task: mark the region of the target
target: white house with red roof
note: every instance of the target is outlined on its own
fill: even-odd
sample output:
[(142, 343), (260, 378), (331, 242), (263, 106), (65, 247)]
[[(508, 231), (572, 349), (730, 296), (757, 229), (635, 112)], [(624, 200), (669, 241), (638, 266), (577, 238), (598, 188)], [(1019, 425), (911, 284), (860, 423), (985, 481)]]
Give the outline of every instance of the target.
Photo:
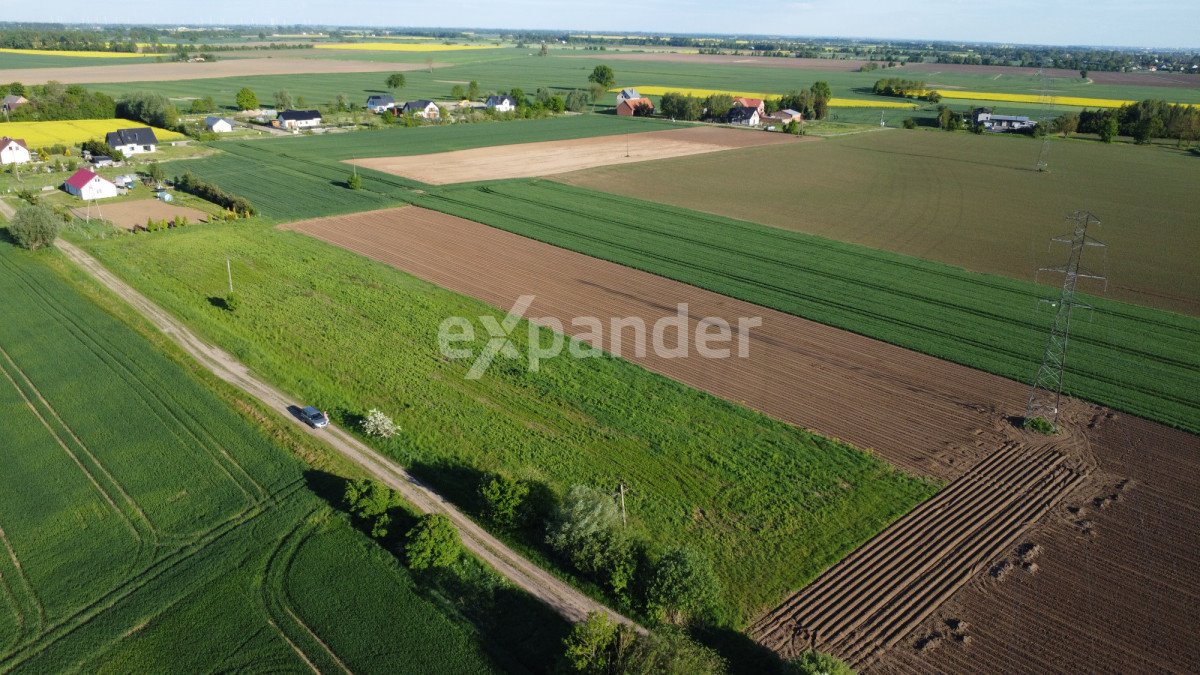
[(763, 99), (740, 97), (734, 97), (733, 99), (735, 107), (749, 108), (757, 111), (760, 117), (765, 114), (765, 105)]
[(31, 154), (24, 140), (7, 137), (2, 137), (0, 140), (0, 165), (17, 164), (27, 163), (31, 161)]
[(65, 191), (86, 201), (114, 197), (118, 195), (118, 188), (114, 183), (85, 168), (81, 168), (66, 180), (63, 187)]

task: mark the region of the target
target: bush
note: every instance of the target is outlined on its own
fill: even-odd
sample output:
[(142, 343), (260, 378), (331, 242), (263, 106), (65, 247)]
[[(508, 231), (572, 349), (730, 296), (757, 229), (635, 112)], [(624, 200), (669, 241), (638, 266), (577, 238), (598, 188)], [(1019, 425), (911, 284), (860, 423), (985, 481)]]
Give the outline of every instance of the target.
[(362, 423), (363, 431), (369, 437), (390, 438), (394, 437), (399, 430), (393, 421), (388, 416), (378, 409), (372, 408), (367, 414)]
[(186, 173), (175, 179), (175, 187), (180, 190), (189, 193), (218, 205), (238, 215), (250, 216), (257, 213), (249, 201), (242, 197), (228, 194), (217, 186), (200, 179), (190, 172)]
[(358, 190), (362, 188), (362, 179), (355, 170), (347, 180), (347, 188), (354, 190)]
[(718, 595), (719, 583), (709, 560), (691, 549), (677, 548), (664, 555), (655, 566), (653, 576), (647, 588), (647, 609), (661, 619), (673, 623), (682, 623), (713, 608)]
[(227, 311), (235, 312), (241, 305), (241, 298), (236, 292), (229, 292), (224, 298), (224, 306)]
[(456, 529), (447, 516), (440, 514), (426, 514), (421, 516), (417, 523), (406, 535), (405, 551), (410, 568), (417, 570), (450, 567), (457, 561), (461, 553), (462, 545)]
[(798, 657), (788, 662), (786, 670), (795, 675), (854, 675), (854, 671), (845, 663), (836, 657), (810, 650), (804, 652)]
[(914, 118), (908, 118), (902, 121), (902, 125), (904, 129), (916, 129), (918, 125)]
[(58, 236), (60, 220), (51, 209), (41, 206), (31, 205), (20, 208), (16, 211), (8, 228), (10, 233), (18, 245), (27, 249), (32, 250), (51, 245)]
[(523, 502), (529, 491), (529, 486), (521, 481), (500, 475), (496, 475), (485, 481), (479, 490), (485, 502), (484, 516), (496, 525), (505, 528), (510, 528), (516, 524), (518, 513)]
[(1025, 418), (1023, 425), (1024, 429), (1046, 435), (1052, 435), (1056, 432), (1056, 428), (1054, 424), (1043, 417)]

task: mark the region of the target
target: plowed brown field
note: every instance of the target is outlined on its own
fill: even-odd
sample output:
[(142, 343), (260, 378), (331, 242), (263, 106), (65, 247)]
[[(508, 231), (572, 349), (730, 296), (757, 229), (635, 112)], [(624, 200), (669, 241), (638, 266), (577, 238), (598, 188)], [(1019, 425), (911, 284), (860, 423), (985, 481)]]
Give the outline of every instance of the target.
[(553, 175), (588, 168), (715, 152), (732, 149), (814, 140), (816, 137), (800, 137), (779, 133), (768, 133), (755, 130), (707, 127), (690, 128), (559, 141), (535, 142), (411, 156), (370, 158), (347, 160), (348, 163), (435, 185), (474, 181)]
[(172, 220), (180, 216), (185, 217), (194, 224), (208, 219), (210, 214), (195, 208), (166, 203), (152, 198), (105, 204), (100, 204), (89, 212), (88, 207), (76, 207), (71, 210), (78, 218), (99, 217), (110, 221), (116, 225), (131, 230), (136, 226), (145, 226), (148, 219)]
[(440, 213), (409, 207), (297, 223), (287, 226), (372, 257), (437, 284), (507, 310), (523, 293), (537, 296), (527, 316), (557, 317), (567, 323), (575, 316), (660, 318), (674, 315), (677, 303), (687, 303), (690, 328), (704, 317), (762, 317), (762, 327), (751, 330), (750, 358), (711, 359), (638, 356), (623, 348), (625, 358), (664, 375), (795, 424), (866, 447), (906, 470), (953, 481), (939, 496), (890, 528), (755, 625), (754, 634), (784, 654), (813, 641), (871, 671), (1187, 671), (1200, 661), (1200, 510), (1200, 438), (1072, 400), (1063, 406), (1067, 436), (1049, 441), (1014, 429), (1006, 417), (1021, 413), (1025, 385)]

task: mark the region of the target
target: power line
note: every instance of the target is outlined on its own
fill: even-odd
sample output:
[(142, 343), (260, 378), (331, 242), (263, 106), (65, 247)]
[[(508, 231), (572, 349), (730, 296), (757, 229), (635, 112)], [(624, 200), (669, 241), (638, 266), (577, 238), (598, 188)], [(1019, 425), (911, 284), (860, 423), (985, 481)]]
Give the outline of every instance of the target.
[(1042, 126), (1043, 139), (1035, 168), (1036, 172), (1048, 172), (1048, 156), (1050, 135), (1048, 125), (1052, 101), (1049, 95), (1049, 83), (1045, 71), (1044, 62), (1038, 71), (1037, 76), (1039, 80), (1040, 93), (1038, 102), (1042, 112), (1042, 120), (1038, 123)]
[(1106, 247), (1104, 243), (1088, 235), (1088, 228), (1101, 223), (1092, 213), (1085, 211), (1074, 211), (1067, 217), (1073, 224), (1071, 232), (1052, 238), (1051, 243), (1068, 243), (1070, 247), (1067, 263), (1061, 267), (1038, 269), (1039, 276), (1042, 272), (1062, 274), (1064, 278), (1061, 292), (1057, 301), (1048, 299), (1042, 301), (1057, 307), (1049, 338), (1027, 402), (1025, 420), (1041, 418), (1056, 426), (1060, 406), (1063, 378), (1068, 349), (1070, 322), (1074, 308), (1093, 309), (1088, 305), (1077, 302), (1074, 296), (1079, 279), (1103, 280), (1107, 289), (1107, 279), (1103, 275), (1093, 274), (1082, 266), (1083, 253), (1089, 247)]

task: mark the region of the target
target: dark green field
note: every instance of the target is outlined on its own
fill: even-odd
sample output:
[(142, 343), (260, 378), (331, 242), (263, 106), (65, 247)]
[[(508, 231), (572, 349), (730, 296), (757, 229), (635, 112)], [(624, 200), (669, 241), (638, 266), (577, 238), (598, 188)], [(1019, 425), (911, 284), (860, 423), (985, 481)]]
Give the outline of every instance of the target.
[[(683, 386), (615, 358), (556, 359), (531, 374), (520, 362), (504, 360), (480, 380), (463, 379), (469, 363), (441, 358), (437, 345), (438, 325), (448, 316), (503, 315), (482, 303), (450, 293), (384, 265), (299, 234), (250, 222), (198, 227), (161, 236), (124, 237), (85, 243), (106, 265), (270, 380), (345, 421), (375, 406), (392, 415), (404, 433), (377, 445), (470, 512), (478, 512), (477, 488), (484, 473), (501, 470), (559, 495), (577, 482), (608, 490), (622, 479), (629, 487), (630, 527), (655, 550), (682, 544), (701, 550), (713, 560), (724, 587), (720, 606), (725, 620), (737, 626), (808, 581), (935, 490), (932, 484), (905, 476), (874, 457)], [(233, 275), (246, 300), (236, 314), (217, 309), (206, 300), (225, 284), (225, 257), (233, 258)], [(527, 543), (541, 546), (541, 530), (536, 527)]]
[[(0, 580), (0, 670), (7, 672), (147, 672), (169, 663), (177, 672), (303, 670), (307, 661), (322, 670), (413, 672), (489, 672), (549, 662), (558, 648), (551, 636), (531, 658), (532, 645), (497, 644), (501, 634), (479, 636), (473, 626), (430, 600), (395, 557), (361, 535), (316, 492), (325, 481), (263, 435), (151, 343), (88, 300), (46, 265), (62, 266), (55, 253), (31, 255), (0, 242), (0, 289), (6, 313), (0, 328)], [(516, 612), (508, 618), (517, 626), (527, 619)], [(551, 619), (544, 630), (559, 629)]]

